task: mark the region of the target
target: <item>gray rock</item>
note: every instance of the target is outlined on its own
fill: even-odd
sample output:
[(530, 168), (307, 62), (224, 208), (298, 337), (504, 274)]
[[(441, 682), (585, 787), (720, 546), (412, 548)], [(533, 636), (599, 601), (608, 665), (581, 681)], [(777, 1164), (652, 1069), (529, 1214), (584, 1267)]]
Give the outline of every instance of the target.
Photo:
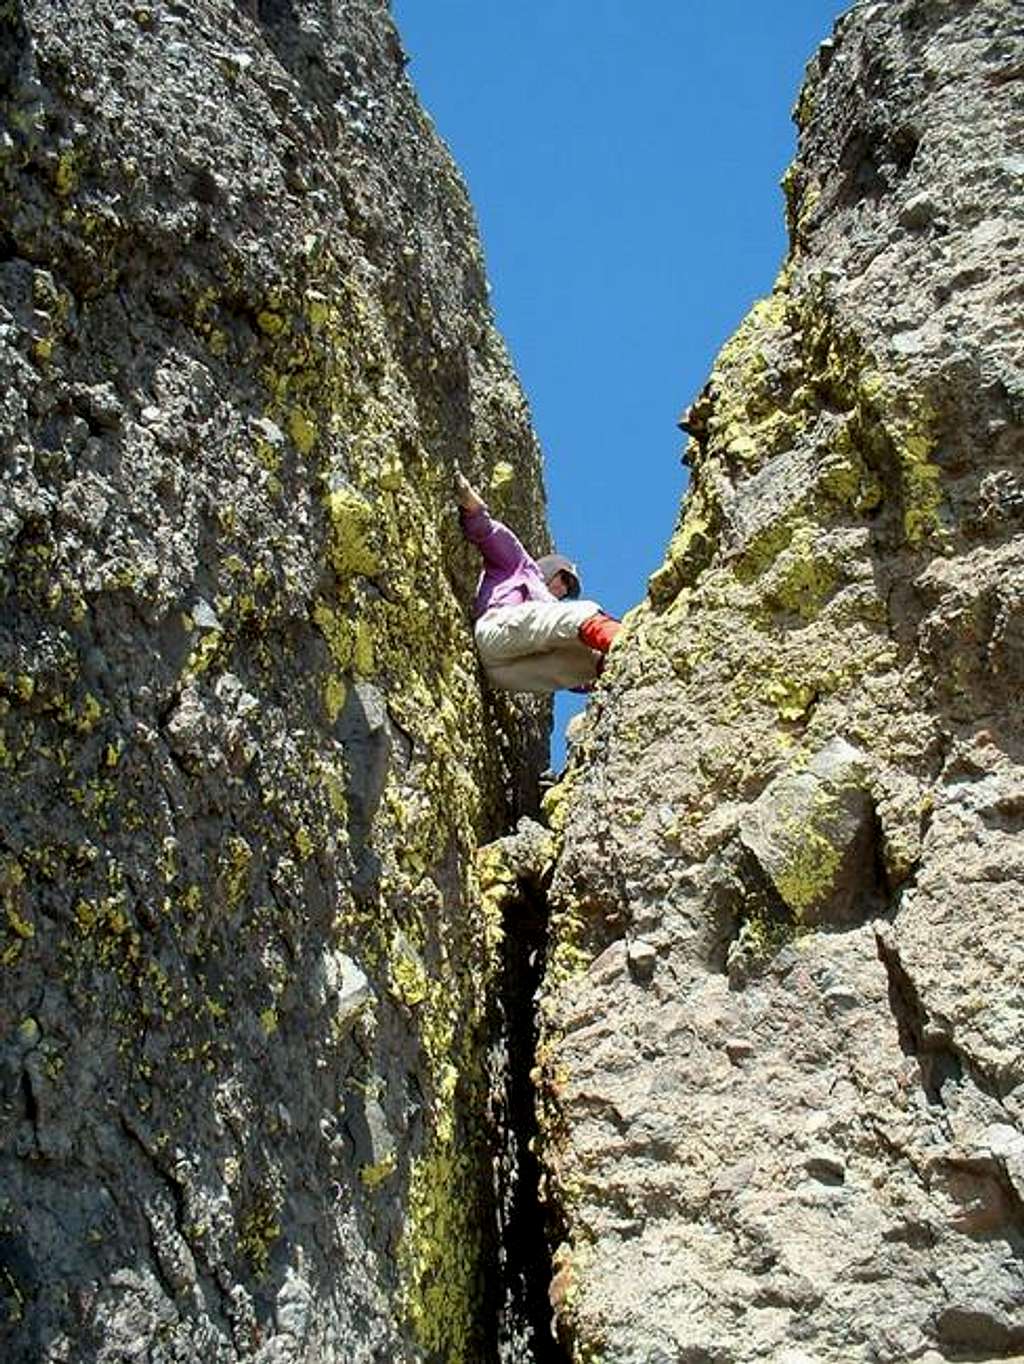
[[(790, 251), (779, 283), (728, 342), (685, 420), (692, 477), (675, 535), (588, 708), (564, 784), (546, 797), (560, 824), (538, 1079), (546, 1188), (564, 1237), (553, 1295), (561, 1334), (575, 1359), (812, 1360), (818, 1364), (1013, 1357), (1024, 1343), (1019, 1141), (1024, 1134), (1024, 884), (1020, 495), (1019, 297), (1024, 245), (1016, 180), (1005, 164), (1021, 55), (1001, 0), (956, 7), (895, 0), (852, 8), (811, 66), (798, 106), (799, 152), (786, 181)], [(630, 941), (657, 946), (657, 970), (642, 989), (621, 968)]]
[(483, 695), (467, 613), (479, 565), (445, 496), (458, 457), (473, 481), (489, 487), (497, 455), (515, 471), (493, 504), (539, 554), (549, 548), (539, 456), (526, 405), (492, 323), (472, 212), (461, 180), (413, 95), (388, 9), (372, 0), (345, 3), (33, 4), (0, 5), (0, 737), (0, 1359), (15, 1364), (153, 1359), (207, 1362), (485, 1358), (492, 1340), (475, 1291), (497, 1268), (492, 1230), (483, 1223), (494, 1154), (488, 1116), (494, 945), (474, 888), (475, 851), (536, 807), (535, 777), (546, 759), (547, 705)]
[(641, 979), (648, 979), (653, 974), (658, 956), (657, 948), (641, 939), (630, 942), (627, 957), (631, 970), (635, 976)]
[(874, 908), (871, 897), (875, 889), (874, 811), (865, 755), (837, 736), (815, 754), (804, 770), (789, 772), (774, 780), (748, 809), (740, 823), (740, 840), (756, 859), (799, 924), (843, 924), (856, 921)]
[(935, 201), (927, 192), (915, 194), (905, 202), (899, 213), (899, 221), (902, 227), (912, 230), (922, 228), (936, 219), (939, 215), (940, 210)]

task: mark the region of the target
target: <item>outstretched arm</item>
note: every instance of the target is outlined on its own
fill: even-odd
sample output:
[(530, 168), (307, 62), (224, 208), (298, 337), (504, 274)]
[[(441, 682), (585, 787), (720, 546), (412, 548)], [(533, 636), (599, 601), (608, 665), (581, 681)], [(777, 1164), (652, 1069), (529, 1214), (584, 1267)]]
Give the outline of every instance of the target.
[(460, 508), (462, 525), (465, 536), (479, 549), (488, 567), (501, 573), (511, 573), (533, 562), (514, 533), (502, 523), (492, 518), (483, 500), (461, 472), (456, 472), (455, 493)]
[(456, 499), (460, 507), (467, 512), (474, 512), (484, 509), (485, 505), (483, 501), (461, 471), (457, 471), (455, 477), (455, 483)]

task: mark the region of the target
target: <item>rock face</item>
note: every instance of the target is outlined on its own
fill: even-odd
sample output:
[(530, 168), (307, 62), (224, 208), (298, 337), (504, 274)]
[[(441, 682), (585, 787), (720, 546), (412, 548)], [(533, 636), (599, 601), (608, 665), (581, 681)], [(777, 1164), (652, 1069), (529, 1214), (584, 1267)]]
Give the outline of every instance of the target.
[(550, 798), (563, 843), (552, 889), (558, 927), (545, 981), (542, 1093), (548, 1196), (564, 1230), (551, 1297), (573, 1359), (624, 1364), (764, 1360), (807, 1363), (1002, 1358), (1024, 1350), (1024, 646), (1024, 397), (1020, 328), (1024, 250), (1020, 21), (1007, 0), (859, 4), (812, 61), (798, 107), (799, 153), (786, 181), (792, 250), (771, 297), (757, 305), (719, 357), (708, 386), (684, 417), (693, 482), (665, 562), (619, 640), (566, 781)]
[(496, 967), (494, 918), (475, 888), (476, 844), (510, 827), (538, 766), (545, 709), (483, 695), (465, 612), (476, 570), (451, 508), (451, 472), (460, 462), (538, 552), (547, 548), (538, 454), (523, 400), (491, 323), (478, 243), (463, 186), (411, 93), (397, 36), (381, 0), (190, 0), (189, 4), (12, 0), (0, 5), (0, 746), (0, 1356), (18, 1364), (52, 1360), (482, 1360), (494, 1301), (490, 1147), (485, 1125), (489, 986)]

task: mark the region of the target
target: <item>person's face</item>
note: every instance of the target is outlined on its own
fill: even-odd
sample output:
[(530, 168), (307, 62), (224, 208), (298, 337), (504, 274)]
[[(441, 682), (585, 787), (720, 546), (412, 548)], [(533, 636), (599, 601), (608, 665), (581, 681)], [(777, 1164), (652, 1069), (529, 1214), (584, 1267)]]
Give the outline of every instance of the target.
[(570, 579), (563, 570), (559, 570), (548, 582), (548, 587), (551, 592), (556, 598), (561, 600), (568, 596), (572, 589), (572, 583)]

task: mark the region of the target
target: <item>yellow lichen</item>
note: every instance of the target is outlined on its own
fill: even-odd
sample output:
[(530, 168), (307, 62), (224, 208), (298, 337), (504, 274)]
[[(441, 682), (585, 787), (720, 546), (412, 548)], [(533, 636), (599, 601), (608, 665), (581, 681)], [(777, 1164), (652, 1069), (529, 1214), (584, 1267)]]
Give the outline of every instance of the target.
[(275, 337), (285, 330), (287, 324), (285, 318), (281, 314), (270, 309), (264, 309), (257, 314), (257, 323), (260, 329), (268, 336)]
[(262, 1190), (257, 1196), (253, 1205), (242, 1220), (237, 1241), (238, 1249), (248, 1260), (256, 1276), (261, 1278), (266, 1274), (273, 1245), (281, 1237), (281, 1228), (278, 1218), (278, 1200)]
[(303, 455), (309, 455), (319, 439), (319, 432), (316, 424), (302, 408), (294, 407), (289, 413), (287, 423), (289, 433), (296, 446)]
[(375, 660), (374, 639), (372, 628), (367, 620), (360, 620), (356, 623), (353, 653), (353, 665), (357, 674), (364, 677), (368, 677), (373, 673)]
[(325, 500), (330, 524), (330, 560), (339, 577), (346, 578), (354, 574), (371, 575), (380, 570), (379, 557), (373, 546), (375, 515), (372, 507), (366, 499), (352, 489), (340, 488), (329, 493)]
[(225, 905), (230, 912), (236, 909), (243, 899), (248, 886), (250, 866), (253, 854), (250, 844), (242, 836), (234, 835), (229, 838), (221, 854), (219, 867)]
[(395, 1152), (391, 1152), (375, 1163), (361, 1166), (359, 1170), (359, 1177), (362, 1184), (370, 1190), (376, 1190), (389, 1180), (396, 1170), (397, 1166), (397, 1160)]
[(326, 679), (323, 686), (323, 701), (329, 724), (334, 725), (345, 704), (347, 693), (347, 689), (343, 678), (335, 674), (331, 674)]
[(419, 1346), (451, 1364), (475, 1364), (479, 1357), (478, 1316), (482, 1293), (480, 1255), (481, 1230), (479, 1216), (466, 1190), (473, 1188), (480, 1174), (466, 1154), (450, 1143), (413, 1162), (408, 1190), (406, 1227), (399, 1250), (405, 1313)]
[(76, 157), (74, 152), (69, 150), (60, 154), (54, 174), (55, 191), (58, 195), (65, 198), (71, 195), (78, 186), (78, 175), (76, 167)]
[(784, 867), (774, 872), (773, 879), (781, 896), (799, 918), (821, 901), (832, 885), (841, 860), (840, 855), (825, 835), (812, 827), (804, 827), (792, 842), (791, 854)]
[(423, 964), (408, 947), (398, 946), (394, 949), (395, 954), (390, 964), (392, 989), (397, 998), (410, 1007), (415, 1007), (421, 1004), (427, 999), (429, 992), (429, 984)]
[(490, 486), (495, 492), (499, 492), (507, 487), (511, 486), (516, 480), (516, 473), (514, 467), (508, 461), (499, 461), (493, 468), (490, 479)]
[(840, 574), (834, 557), (822, 554), (820, 547), (821, 535), (818, 528), (805, 524), (795, 527), (785, 549), (779, 553), (763, 585), (763, 589), (769, 600), (809, 620), (816, 617), (822, 605), (835, 589)]

